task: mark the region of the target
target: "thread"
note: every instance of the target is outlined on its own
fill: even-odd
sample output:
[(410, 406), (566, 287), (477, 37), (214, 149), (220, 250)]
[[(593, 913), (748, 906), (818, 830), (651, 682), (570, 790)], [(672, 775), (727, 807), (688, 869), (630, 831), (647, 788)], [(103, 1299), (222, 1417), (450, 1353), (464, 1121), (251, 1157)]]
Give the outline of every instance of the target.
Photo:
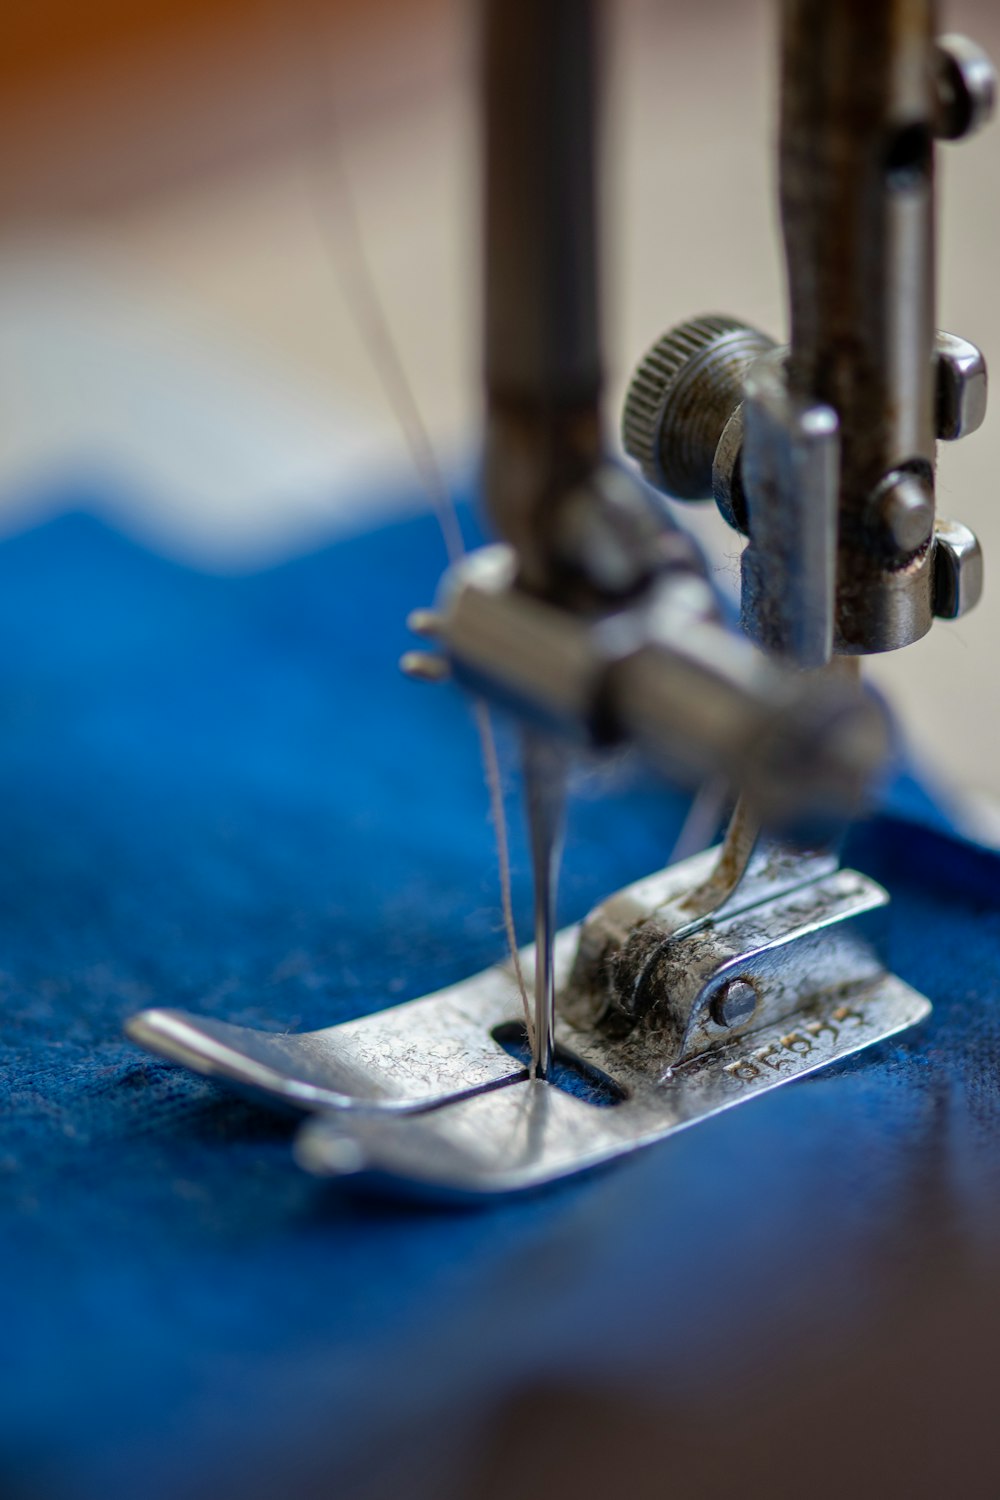
[[(449, 563), (454, 564), (466, 553), (455, 504), (444, 479), (430, 435), (387, 318), (366, 251), (354, 199), (332, 126), (325, 133), (325, 164), (337, 173), (337, 194), (321, 191), (309, 194), (313, 215), (330, 262), (335, 269), (350, 312), (423, 489), (436, 516)], [(519, 954), (513, 911), (509, 839), (496, 737), (488, 704), (481, 698), (473, 699), (473, 710), (494, 833), (500, 889), (501, 915), (512, 968), (521, 999), (529, 1045), (534, 1047), (534, 1021)], [(336, 225), (330, 212), (335, 203), (338, 211)]]
[(484, 699), (474, 698), (473, 711), (479, 734), (482, 760), (489, 797), (495, 840), (499, 876), (502, 918), (510, 957), (521, 999), (529, 1048), (534, 1051), (535, 1025), (521, 964), (513, 913), (511, 872), (507, 825), (497, 747), (489, 708)]

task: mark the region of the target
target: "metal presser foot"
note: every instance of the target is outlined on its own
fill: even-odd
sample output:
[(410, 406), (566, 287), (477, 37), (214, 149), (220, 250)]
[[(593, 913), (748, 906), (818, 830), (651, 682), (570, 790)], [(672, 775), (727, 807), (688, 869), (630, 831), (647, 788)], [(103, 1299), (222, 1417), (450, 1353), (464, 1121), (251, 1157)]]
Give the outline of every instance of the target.
[(880, 886), (825, 853), (802, 854), (772, 843), (758, 847), (733, 885), (733, 835), (721, 851), (708, 851), (625, 888), (556, 938), (555, 963), (559, 1006), (555, 1062), (547, 1081), (529, 1078), (521, 1001), (508, 966), (498, 966), (444, 991), (344, 1025), (296, 1037), (273, 1036), (168, 1011), (146, 1011), (128, 1023), (131, 1037), (152, 1050), (274, 1104), (319, 1111), (299, 1134), (295, 1152), (301, 1165), (321, 1175), (352, 1177), (418, 1196), (485, 1198), (542, 1186), (602, 1164), (839, 1060), (918, 1022), (930, 1011), (929, 1001), (889, 973), (879, 956), (879, 928), (888, 896)]

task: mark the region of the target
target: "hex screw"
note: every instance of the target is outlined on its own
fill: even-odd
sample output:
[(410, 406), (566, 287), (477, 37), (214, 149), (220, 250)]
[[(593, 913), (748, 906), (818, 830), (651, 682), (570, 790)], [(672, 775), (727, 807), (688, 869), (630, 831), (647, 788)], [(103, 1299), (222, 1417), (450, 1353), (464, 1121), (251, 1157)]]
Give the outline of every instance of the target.
[(957, 619), (974, 607), (981, 597), (983, 584), (983, 562), (981, 549), (975, 534), (965, 525), (946, 519), (939, 519), (936, 526), (933, 562), (933, 610), (936, 617), (946, 619)]
[(938, 438), (951, 441), (964, 437), (978, 429), (984, 420), (987, 406), (988, 379), (985, 358), (973, 343), (940, 329), (935, 339), (936, 431)]
[(727, 1029), (732, 1029), (743, 1024), (751, 1019), (755, 1012), (758, 1004), (758, 994), (753, 985), (745, 979), (737, 978), (726, 983), (715, 995), (711, 1004), (711, 1017), (716, 1024)]

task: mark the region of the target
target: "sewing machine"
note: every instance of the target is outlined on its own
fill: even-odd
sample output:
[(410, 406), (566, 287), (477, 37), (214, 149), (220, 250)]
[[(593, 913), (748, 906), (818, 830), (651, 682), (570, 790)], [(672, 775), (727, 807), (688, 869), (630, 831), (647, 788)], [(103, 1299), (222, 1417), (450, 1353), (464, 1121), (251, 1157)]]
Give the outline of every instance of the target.
[[(595, 6), (560, 0), (544, 5), (487, 3), (483, 21), (485, 502), (500, 542), (452, 565), (433, 609), (414, 613), (412, 628), (440, 644), (441, 655), (410, 652), (403, 667), (432, 681), (451, 675), (473, 695), (497, 702), (523, 725), (523, 772), (535, 872), (535, 949), (439, 994), (304, 1036), (276, 1035), (157, 1007), (133, 1018), (128, 1034), (142, 1045), (270, 1103), (315, 1114), (300, 1134), (297, 1157), (309, 1170), (433, 1194), (480, 1196), (537, 1186), (606, 1162), (866, 1048), (926, 1018), (929, 1000), (890, 972), (878, 935), (887, 891), (840, 862), (838, 825), (849, 817), (887, 749), (884, 716), (856, 682), (861, 657), (902, 648), (975, 606), (983, 586), (980, 546), (967, 526), (935, 516), (935, 442), (973, 432), (985, 417), (986, 367), (976, 346), (934, 326), (934, 141), (961, 139), (990, 117), (995, 75), (983, 52), (961, 37), (935, 37), (932, 6), (787, 4), (782, 8), (780, 182), (790, 308), (788, 344), (714, 313), (668, 330), (636, 368), (622, 418), (623, 446), (645, 480), (611, 459), (602, 413), (595, 190), (598, 43)], [(740, 795), (723, 843), (609, 895), (580, 925), (554, 935), (555, 897), (567, 766), (574, 744), (590, 753), (631, 744), (675, 780), (721, 778)], [(651, 491), (686, 501), (714, 498), (727, 522), (743, 536), (741, 636), (727, 629), (699, 557)], [(824, 834), (791, 842), (780, 829), (806, 817)]]
[[(6, 837), (0, 872), (4, 1005), (0, 1171), (0, 1492), (17, 1500), (208, 1500), (208, 1496), (456, 1500), (591, 1493), (712, 1497), (993, 1496), (1000, 1112), (1000, 857), (905, 760), (862, 812), (886, 746), (886, 711), (860, 688), (854, 666), (972, 608), (981, 582), (975, 539), (934, 514), (934, 441), (970, 433), (984, 414), (985, 368), (973, 346), (934, 331), (931, 140), (960, 138), (989, 114), (993, 72), (971, 43), (936, 39), (929, 5), (786, 0), (781, 179), (793, 319), (764, 333), (713, 313), (667, 331), (638, 363), (624, 410), (623, 456), (601, 420), (593, 128), (601, 46), (590, 5), (496, 0), (485, 11), (487, 509), (494, 538), (446, 571), (433, 516), (403, 512), (280, 564), (229, 577), (178, 564), (94, 518), (101, 500), (76, 475), (52, 520), (0, 545), (0, 766)], [(505, 962), (485, 787), (468, 702), (489, 701), (522, 768), (530, 838), (510, 823), (511, 925), (530, 935), (532, 854), (537, 944)], [(713, 498), (745, 543), (740, 631), (660, 491)], [(372, 1202), (340, 1185), (491, 1204), (485, 1213)], [(686, 809), (735, 804), (718, 850)], [(566, 859), (555, 891), (565, 786), (570, 787)]]

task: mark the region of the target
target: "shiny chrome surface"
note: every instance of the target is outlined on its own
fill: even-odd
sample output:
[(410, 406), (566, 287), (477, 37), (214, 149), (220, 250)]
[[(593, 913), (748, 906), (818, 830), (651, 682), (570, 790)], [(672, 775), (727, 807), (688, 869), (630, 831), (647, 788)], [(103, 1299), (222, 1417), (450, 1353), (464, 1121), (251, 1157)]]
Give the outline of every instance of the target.
[[(477, 1092), (525, 1072), (476, 1022), (480, 1007), (470, 1011), (469, 980), (429, 997), (322, 1030), (296, 1035), (261, 1031), (169, 1009), (149, 1009), (129, 1019), (125, 1029), (132, 1040), (149, 1051), (220, 1082), (271, 1107), (300, 1111), (365, 1108), (404, 1112), (422, 1109), (467, 1090)], [(509, 970), (497, 967), (481, 977), (492, 1011), (502, 1020), (521, 1019), (520, 997)], [(526, 963), (534, 950), (526, 950)]]
[[(759, 819), (808, 810), (849, 813), (885, 747), (884, 721), (829, 660), (900, 648), (973, 606), (982, 588), (981, 551), (968, 528), (934, 517), (935, 442), (972, 433), (985, 414), (986, 367), (975, 345), (935, 331), (934, 140), (966, 137), (991, 113), (996, 83), (987, 58), (963, 38), (934, 39), (934, 0), (781, 0), (780, 191), (791, 317), (787, 349), (730, 319), (704, 318), (671, 330), (640, 366), (624, 416), (625, 445), (654, 484), (683, 497), (713, 494), (728, 521), (749, 538), (743, 562), (743, 623), (767, 656), (724, 630), (700, 558), (645, 488), (609, 460), (602, 428), (595, 128), (599, 48), (596, 0), (484, 0), (485, 232), (484, 298), (485, 484), (487, 511), (506, 546), (485, 549), (447, 575), (435, 612), (417, 615), (413, 627), (443, 649), (408, 654), (407, 670), (434, 681), (447, 675), (510, 708), (523, 722), (536, 892), (535, 1025), (530, 1069), (516, 1046), (522, 999), (506, 966), (365, 1019), (298, 1037), (265, 1034), (158, 1009), (133, 1018), (129, 1034), (146, 1046), (270, 1103), (318, 1113), (297, 1144), (305, 1167), (421, 1193), (481, 1197), (539, 1186), (611, 1160), (894, 1034), (928, 1014), (928, 1002), (886, 971), (880, 939), (886, 892), (824, 851), (794, 852), (760, 835)], [(672, 777), (723, 779), (744, 798), (725, 845), (627, 888), (551, 943), (561, 792), (543, 766), (553, 736), (599, 748), (629, 742)]]
[(568, 758), (565, 746), (528, 730), (523, 740), (523, 766), (526, 807), (530, 835), (534, 893), (534, 926), (535, 936), (534, 1023), (531, 1038), (531, 1077), (545, 1079), (551, 1072), (555, 1041), (555, 988), (554, 955), (557, 889), (564, 837)]
[[(142, 1045), (273, 1106), (323, 1114), (327, 1123), (304, 1133), (298, 1159), (315, 1171), (358, 1173), (427, 1191), (491, 1194), (535, 1186), (597, 1165), (860, 1049), (923, 1018), (929, 1003), (886, 973), (871, 920), (888, 900), (883, 889), (855, 871), (839, 870), (828, 852), (802, 857), (764, 845), (753, 855), (747, 874), (710, 914), (684, 901), (710, 884), (720, 856), (715, 849), (627, 887), (580, 925), (559, 933), (552, 953), (559, 1009), (555, 1035), (557, 1064), (603, 1082), (614, 1103), (602, 1109), (562, 1090), (557, 1066), (547, 1082), (534, 1079), (503, 1044), (524, 1027), (520, 996), (509, 967), (500, 965), (442, 992), (345, 1024), (297, 1037), (266, 1034), (163, 1010), (142, 1012), (129, 1023), (129, 1034)], [(630, 1024), (608, 1028), (581, 997), (599, 969), (622, 986), (618, 1012)], [(624, 991), (633, 980), (643, 989), (640, 1000)], [(632, 963), (628, 945), (639, 942), (640, 963)], [(530, 974), (534, 953), (522, 954), (524, 972)], [(615, 945), (628, 962), (608, 962)]]
[[(782, 0), (781, 23), (780, 194), (790, 308), (789, 347), (739, 367), (739, 351), (769, 342), (729, 318), (703, 317), (669, 330), (638, 365), (623, 410), (625, 445), (651, 483), (681, 499), (713, 492), (726, 521), (750, 537), (743, 561), (742, 618), (753, 640), (808, 667), (830, 654), (861, 655), (898, 649), (924, 636), (936, 614), (949, 617), (947, 584), (961, 564), (945, 539), (935, 557), (935, 439), (955, 440), (977, 430), (986, 411), (986, 364), (974, 344), (935, 330), (935, 141), (964, 139), (991, 117), (997, 92), (994, 68), (982, 50), (962, 36), (935, 37), (933, 0)], [(810, 414), (829, 414), (829, 431), (809, 433)], [(965, 607), (973, 602), (972, 563)]]
[(946, 619), (957, 619), (973, 608), (980, 600), (983, 587), (983, 561), (981, 547), (974, 533), (961, 523), (939, 518), (936, 524), (934, 559), (934, 611), (936, 616)]
[(750, 796), (762, 815), (782, 819), (802, 810), (851, 815), (887, 747), (884, 711), (852, 683), (808, 679), (770, 660), (718, 621), (716, 600), (708, 584), (682, 553), (643, 597), (617, 610), (588, 617), (526, 594), (517, 584), (517, 561), (511, 549), (498, 544), (472, 554), (446, 575), (436, 609), (437, 636), (459, 683), (506, 706), (529, 726), (595, 747), (623, 742), (635, 744), (654, 767), (691, 785), (718, 771)]
[(952, 141), (964, 139), (975, 133), (991, 120), (995, 112), (997, 89), (996, 71), (988, 55), (975, 42), (962, 35), (950, 34), (938, 38), (934, 58), (934, 76), (937, 107), (934, 124), (937, 139)]
[(938, 438), (949, 441), (960, 439), (978, 430), (985, 418), (987, 408), (988, 378), (985, 358), (976, 345), (951, 333), (939, 329), (935, 343), (936, 383), (936, 429)]
[(375, 1187), (423, 1197), (483, 1199), (539, 1187), (600, 1166), (847, 1057), (920, 1021), (929, 1013), (928, 1001), (897, 979), (884, 974), (852, 991), (816, 1000), (799, 1011), (793, 1021), (779, 1021), (697, 1057), (680, 1067), (664, 1069), (648, 1047), (623, 1045), (614, 1050), (569, 1029), (562, 1034), (563, 1045), (603, 1071), (626, 1092), (623, 1102), (600, 1109), (550, 1084), (523, 1079), (405, 1120), (367, 1113), (317, 1116), (303, 1127), (295, 1144), (299, 1164), (321, 1175), (365, 1181)]

